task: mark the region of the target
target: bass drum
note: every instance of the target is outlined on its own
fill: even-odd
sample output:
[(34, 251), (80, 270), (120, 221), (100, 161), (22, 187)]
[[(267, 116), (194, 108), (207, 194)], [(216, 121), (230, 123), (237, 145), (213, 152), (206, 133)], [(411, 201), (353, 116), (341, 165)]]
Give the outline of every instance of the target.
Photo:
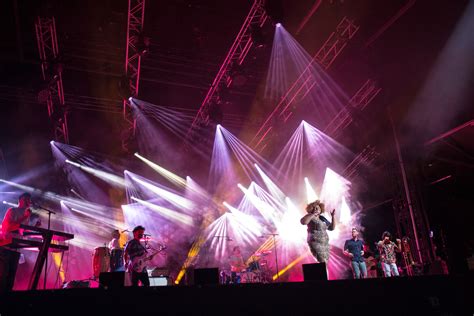
[(108, 247), (95, 247), (94, 252), (92, 260), (93, 276), (97, 279), (98, 279), (101, 272), (108, 272), (110, 267), (110, 252)]

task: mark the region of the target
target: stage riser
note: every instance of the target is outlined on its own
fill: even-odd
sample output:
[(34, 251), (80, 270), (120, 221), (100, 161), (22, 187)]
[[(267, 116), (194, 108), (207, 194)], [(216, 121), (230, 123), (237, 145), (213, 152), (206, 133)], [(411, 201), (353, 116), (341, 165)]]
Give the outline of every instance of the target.
[[(464, 311), (472, 312), (474, 307), (472, 298), (473, 288), (473, 277), (458, 277), (433, 276), (406, 278), (329, 281), (318, 281), (295, 283), (263, 284), (212, 285), (200, 286), (174, 286), (145, 288), (97, 289), (68, 289), (48, 291), (11, 292), (0, 298), (0, 315), (32, 315), (37, 314), (60, 315), (81, 314), (88, 315), (100, 314), (99, 310), (107, 310), (107, 315), (118, 315), (139, 310), (141, 314), (203, 315), (219, 313), (223, 315), (268, 315), (313, 314), (316, 309), (319, 315), (324, 312), (335, 312), (342, 313), (357, 310), (366, 314), (382, 314), (457, 315)], [(68, 306), (67, 311), (59, 308), (59, 303), (63, 306)], [(310, 314), (308, 308), (314, 310)]]

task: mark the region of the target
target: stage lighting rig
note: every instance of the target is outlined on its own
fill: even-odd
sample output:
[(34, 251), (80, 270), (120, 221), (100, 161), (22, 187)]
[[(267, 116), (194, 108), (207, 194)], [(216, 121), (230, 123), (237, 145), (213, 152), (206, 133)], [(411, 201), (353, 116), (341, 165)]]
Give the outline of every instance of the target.
[(151, 38), (145, 35), (143, 31), (142, 30), (136, 37), (134, 41), (135, 49), (136, 53), (142, 57), (149, 53), (150, 51), (149, 46), (150, 48)]

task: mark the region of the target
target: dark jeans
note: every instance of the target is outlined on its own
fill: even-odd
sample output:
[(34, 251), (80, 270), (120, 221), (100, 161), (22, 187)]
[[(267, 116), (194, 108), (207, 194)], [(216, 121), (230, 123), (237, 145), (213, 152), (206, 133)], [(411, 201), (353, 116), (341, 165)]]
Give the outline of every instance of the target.
[(121, 249), (113, 249), (111, 250), (110, 263), (110, 272), (123, 271), (124, 271), (123, 258), (123, 250)]
[(132, 286), (138, 286), (138, 282), (141, 281), (142, 285), (147, 287), (150, 286), (150, 282), (148, 277), (148, 273), (146, 272), (140, 272), (142, 273), (136, 272), (132, 272), (131, 278)]
[(16, 272), (17, 270), (20, 253), (12, 250), (6, 249), (0, 247), (0, 294), (4, 292), (13, 290), (15, 279)]

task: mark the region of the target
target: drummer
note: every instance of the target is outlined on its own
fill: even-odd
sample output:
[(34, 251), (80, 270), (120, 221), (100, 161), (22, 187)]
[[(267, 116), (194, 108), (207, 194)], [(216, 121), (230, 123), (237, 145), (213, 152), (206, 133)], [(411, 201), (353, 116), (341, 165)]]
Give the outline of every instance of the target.
[(110, 258), (110, 272), (124, 271), (123, 258), (123, 249), (120, 245), (120, 234), (119, 230), (114, 230), (112, 233), (112, 239), (109, 243), (109, 248), (111, 253)]
[(246, 270), (246, 266), (243, 259), (239, 246), (235, 246), (233, 249), (232, 253), (229, 257), (229, 261), (231, 269), (231, 279), (232, 283), (239, 283), (241, 282), (241, 278), (240, 273)]

